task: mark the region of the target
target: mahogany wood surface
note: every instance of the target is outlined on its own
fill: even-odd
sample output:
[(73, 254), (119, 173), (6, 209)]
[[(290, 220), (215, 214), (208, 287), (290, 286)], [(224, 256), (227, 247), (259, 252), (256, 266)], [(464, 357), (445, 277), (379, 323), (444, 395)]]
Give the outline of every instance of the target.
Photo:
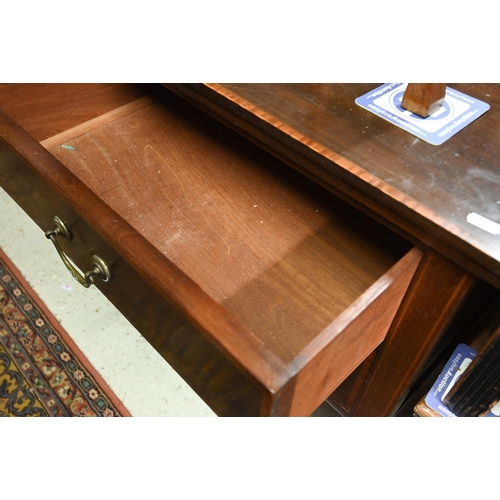
[[(83, 250), (72, 242), (64, 248), (80, 267), (85, 268), (92, 253), (102, 253), (112, 266), (113, 282), (98, 285), (219, 415), (282, 415), (311, 413), (332, 390), (381, 342), (421, 256), (416, 248), (399, 262), (409, 245), (238, 136), (168, 93), (159, 104), (125, 102), (126, 110), (103, 110), (91, 116), (92, 123), (71, 120), (72, 131), (56, 130), (70, 150), (48, 142), (59, 161), (6, 115), (0, 112), (0, 183), (45, 231), (53, 228), (51, 217), (61, 215), (68, 220), (77, 240), (83, 242)], [(237, 310), (252, 299), (254, 311), (267, 308), (268, 318), (263, 329), (257, 324), (263, 320)], [(310, 322), (321, 320), (312, 327), (303, 319), (294, 336), (288, 333), (300, 316), (301, 312), (313, 311)], [(277, 342), (269, 333), (269, 319), (281, 331)], [(233, 256), (215, 274), (212, 269), (229, 255)], [(227, 300), (228, 295), (239, 296), (242, 289), (241, 300)], [(247, 270), (235, 272), (235, 261)], [(188, 240), (184, 246), (174, 247), (184, 238)], [(256, 288), (265, 285), (264, 297)], [(195, 254), (185, 256), (192, 246)], [(363, 335), (370, 323), (370, 334)]]
[[(390, 286), (388, 293), (382, 294), (376, 290), (384, 284), (378, 282), (371, 290), (377, 297), (373, 298), (367, 294), (359, 298), (360, 302), (368, 301), (370, 306), (357, 315), (355, 322), (351, 322), (347, 311), (344, 317), (345, 325), (334, 322), (327, 330), (300, 353), (291, 364), (298, 372), (295, 390), (300, 397), (293, 399), (290, 414), (294, 416), (305, 416), (311, 413), (310, 408), (319, 406), (346, 378), (355, 368), (373, 352), (374, 348), (384, 340), (422, 256), (422, 252), (415, 248), (386, 274), (386, 286)], [(320, 337), (328, 335), (332, 338), (326, 347)], [(343, 335), (333, 336), (328, 330), (334, 328)], [(352, 330), (352, 334), (346, 335), (346, 330)], [(331, 370), (334, 365), (337, 370)]]
[[(454, 315), (471, 286), (472, 275), (447, 260), (453, 260), (473, 273), (499, 286), (498, 271), (483, 250), (495, 249), (495, 238), (461, 220), (462, 229), (436, 212), (441, 205), (449, 211), (446, 201), (457, 194), (471, 198), (480, 191), (478, 187), (459, 182), (449, 185), (455, 179), (444, 169), (448, 163), (456, 174), (455, 159), (463, 172), (470, 158), (469, 145), (452, 138), (448, 147), (438, 150), (373, 116), (367, 117), (362, 109), (355, 106), (354, 99), (373, 89), (375, 85), (335, 85), (268, 84), (224, 85), (211, 84), (206, 85), (167, 85), (172, 89), (297, 169), (409, 239), (422, 248), (433, 247), (447, 258), (432, 257), (441, 261), (430, 273), (427, 260), (419, 272), (420, 289), (409, 302), (394, 341), (391, 334), (377, 352), (376, 361), (369, 369), (371, 374), (364, 380), (353, 378), (342, 388), (343, 394), (333, 395), (347, 413), (354, 415), (390, 415), (394, 413), (421, 371), (425, 368), (447, 331)], [(488, 163), (480, 166), (490, 171), (479, 184), (486, 187), (473, 206), (480, 213), (477, 203), (489, 196), (489, 207), (496, 209), (495, 187), (487, 182), (493, 175), (493, 155), (488, 153)], [(442, 273), (446, 284), (436, 304), (428, 295), (437, 289), (436, 277)], [(498, 128), (498, 115), (494, 110), (485, 134), (493, 139)], [(407, 358), (405, 351), (406, 336), (417, 330), (417, 336)], [(398, 373), (399, 379), (385, 384), (386, 375)], [(495, 97), (482, 87), (495, 111)], [(483, 140), (475, 125), (475, 143)], [(485, 156), (476, 145), (474, 151), (483, 160)], [(476, 86), (461, 87), (464, 92), (472, 92)], [(368, 370), (368, 366), (359, 368), (358, 375)], [(451, 202), (466, 205), (460, 198)], [(432, 211), (424, 204), (433, 202)], [(386, 175), (384, 179), (377, 178), (375, 174)], [(455, 296), (455, 284), (459, 293)], [(478, 165), (478, 157), (473, 162)]]
[(151, 85), (110, 84), (0, 84), (0, 108), (12, 118), (38, 141), (44, 140), (72, 127), (97, 117), (118, 107), (136, 100), (152, 92)]
[[(220, 415), (259, 415), (274, 411), (279, 401), (279, 391), (291, 377), (287, 367), (225, 310), (219, 306), (164, 256), (99, 199), (48, 152), (5, 115), (0, 112), (0, 181), (2, 186), (39, 225), (45, 231), (53, 228), (52, 215), (61, 215), (71, 226), (76, 244), (65, 244), (65, 250), (73, 261), (84, 270), (93, 252), (100, 254), (111, 266), (113, 279), (109, 284), (96, 280), (96, 285), (146, 337), (158, 351)], [(41, 240), (46, 240), (41, 232)]]
[(398, 405), (409, 392), (412, 384), (422, 372), (428, 360), (433, 354), (443, 336), (448, 333), (447, 328), (470, 291), (475, 281), (472, 275), (442, 256), (432, 251), (427, 251), (386, 337), (384, 344), (377, 350), (377, 355), (354, 408), (350, 414), (357, 416), (393, 415), (398, 410)]
[(377, 354), (377, 349), (376, 349), (352, 372), (326, 400), (334, 408), (343, 416), (351, 416), (351, 414), (372, 366)]
[(496, 296), (494, 288), (482, 281), (473, 279), (470, 274), (438, 254), (427, 251), (384, 342), (327, 400), (337, 411), (346, 416), (411, 416), (414, 406), (426, 393), (459, 341), (468, 343), (466, 333), (471, 332), (476, 338), (478, 330), (478, 317), (484, 316), (484, 307)]
[(495, 236), (467, 222), (467, 215), (474, 211), (495, 222), (500, 222), (497, 164), (500, 146), (500, 86), (493, 84), (455, 84), (454, 88), (490, 104), (491, 110), (440, 146), (431, 146), (356, 105), (354, 100), (375, 88), (378, 84), (193, 84), (193, 85), (167, 85), (185, 97), (199, 103), (202, 107), (293, 165), (342, 193), (366, 210), (420, 245), (428, 245), (494, 285), (500, 286), (500, 247)]
[(442, 337), (441, 341), (433, 348), (434, 354), (431, 362), (418, 378), (414, 388), (396, 415), (398, 417), (407, 417), (414, 415), (414, 409), (425, 397), (459, 343), (463, 343), (479, 351), (494, 331), (500, 317), (500, 291), (481, 280), (476, 280)]
[(290, 361), (311, 341), (395, 263), (410, 247), (315, 184), (309, 181), (194, 108), (171, 95), (167, 106), (158, 102), (83, 134), (78, 126), (73, 141), (67, 132), (65, 143), (71, 150), (56, 145), (51, 151), (61, 162), (211, 296), (265, 342), (283, 360)]

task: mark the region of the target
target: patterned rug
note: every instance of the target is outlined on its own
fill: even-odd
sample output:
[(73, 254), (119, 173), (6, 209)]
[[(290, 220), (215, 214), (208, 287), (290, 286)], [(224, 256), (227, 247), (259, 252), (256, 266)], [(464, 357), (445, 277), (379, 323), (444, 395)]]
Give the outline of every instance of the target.
[(130, 414), (114, 394), (27, 283), (5, 254), (0, 249), (0, 417), (39, 416), (78, 416), (82, 417), (103, 416), (130, 416)]

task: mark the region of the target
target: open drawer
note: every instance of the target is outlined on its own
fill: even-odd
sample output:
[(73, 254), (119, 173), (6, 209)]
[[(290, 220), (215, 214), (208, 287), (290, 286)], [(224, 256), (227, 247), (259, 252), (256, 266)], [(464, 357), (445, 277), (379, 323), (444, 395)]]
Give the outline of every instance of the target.
[(57, 235), (61, 250), (84, 272), (90, 267), (91, 258), (97, 254), (110, 269), (111, 278), (107, 283), (95, 277), (95, 284), (218, 415), (310, 415), (383, 340), (422, 256), (420, 251), (344, 202), (162, 87), (158, 93), (133, 101), (39, 142), (6, 115), (0, 116), (0, 184), (46, 232), (54, 229), (54, 216), (64, 220), (72, 235), (71, 242)]

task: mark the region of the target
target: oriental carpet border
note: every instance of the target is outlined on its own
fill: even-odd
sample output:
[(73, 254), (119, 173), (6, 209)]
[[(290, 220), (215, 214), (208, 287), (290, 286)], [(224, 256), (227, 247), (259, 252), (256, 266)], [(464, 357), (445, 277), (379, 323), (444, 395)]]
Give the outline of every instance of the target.
[(0, 416), (131, 416), (123, 404), (116, 396), (48, 309), (32, 289), (4, 252), (0, 248)]

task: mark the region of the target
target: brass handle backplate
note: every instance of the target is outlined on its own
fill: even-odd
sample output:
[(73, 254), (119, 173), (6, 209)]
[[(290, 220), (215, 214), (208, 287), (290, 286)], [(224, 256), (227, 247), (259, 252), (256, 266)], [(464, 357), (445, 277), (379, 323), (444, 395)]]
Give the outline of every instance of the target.
[(108, 266), (102, 258), (96, 255), (92, 256), (91, 261), (92, 269), (85, 273), (81, 272), (64, 252), (61, 247), (57, 239), (57, 236), (63, 237), (70, 242), (73, 238), (72, 233), (64, 221), (57, 216), (54, 219), (55, 229), (45, 233), (45, 236), (52, 241), (61, 259), (70, 273), (80, 284), (86, 288), (88, 288), (94, 283), (94, 279), (97, 275), (105, 282), (111, 281), (111, 274)]

